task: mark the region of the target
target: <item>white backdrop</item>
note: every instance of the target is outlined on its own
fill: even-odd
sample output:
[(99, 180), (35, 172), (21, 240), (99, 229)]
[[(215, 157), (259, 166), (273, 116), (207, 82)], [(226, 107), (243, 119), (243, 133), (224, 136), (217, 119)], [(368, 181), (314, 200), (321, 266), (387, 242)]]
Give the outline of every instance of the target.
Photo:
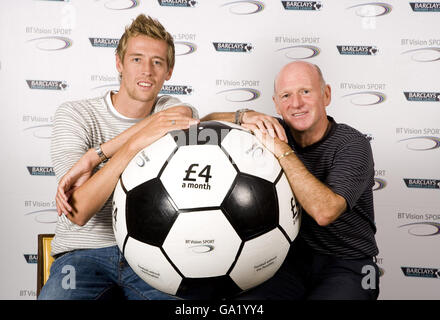
[(275, 115), (271, 95), (274, 76), (283, 65), (295, 59), (303, 59), (319, 65), (332, 89), (333, 98), (327, 112), (338, 121), (350, 124), (369, 136), (375, 157), (376, 181), (374, 194), (378, 244), (380, 251), (377, 262), (382, 270), (380, 299), (440, 299), (440, 244), (440, 90), (438, 78), (440, 59), (440, 2), (411, 2), (398, 0), (379, 3), (365, 0), (291, 1), (268, 0), (260, 1), (208, 0), (105, 0), (71, 1), (19, 0), (0, 2), (0, 92), (2, 112), (0, 129), (2, 150), (0, 195), (1, 199), (0, 242), (0, 299), (35, 299), (37, 234), (54, 232), (56, 216), (54, 197), (56, 186), (49, 154), (52, 117), (58, 105), (65, 101), (97, 96), (118, 86), (114, 49), (126, 25), (141, 12), (160, 20), (175, 38), (177, 54), (175, 72), (163, 90), (197, 107), (201, 116), (214, 111), (230, 111), (246, 107)]

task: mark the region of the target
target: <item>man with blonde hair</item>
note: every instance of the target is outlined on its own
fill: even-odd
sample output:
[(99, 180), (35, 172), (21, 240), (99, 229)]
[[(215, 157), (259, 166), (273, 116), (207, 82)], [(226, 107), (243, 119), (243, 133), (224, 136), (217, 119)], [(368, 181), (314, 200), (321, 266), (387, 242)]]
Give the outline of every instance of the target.
[(127, 48), (128, 40), (133, 37), (140, 35), (144, 35), (154, 39), (164, 40), (167, 44), (167, 64), (169, 69), (171, 70), (174, 68), (175, 60), (175, 52), (174, 41), (172, 35), (166, 31), (160, 23), (160, 22), (148, 16), (141, 14), (136, 18), (130, 26), (126, 26), (124, 34), (121, 36), (120, 40), (116, 49), (116, 53), (123, 62)]
[(52, 242), (52, 254), (55, 258), (50, 271), (50, 277), (39, 295), (38, 299), (102, 299), (119, 297), (129, 299), (170, 299), (171, 297), (151, 287), (134, 273), (117, 247), (112, 226), (112, 194), (120, 175), (133, 157), (141, 150), (172, 130), (186, 129), (197, 122), (198, 112), (192, 107), (170, 96), (158, 96), (164, 82), (171, 77), (175, 61), (173, 38), (158, 21), (141, 14), (125, 30), (116, 51), (116, 67), (120, 75), (120, 87), (118, 91), (109, 91), (103, 97), (64, 103), (55, 112), (51, 148), (51, 155), (56, 177), (59, 182), (56, 198), (58, 217), (55, 237)]

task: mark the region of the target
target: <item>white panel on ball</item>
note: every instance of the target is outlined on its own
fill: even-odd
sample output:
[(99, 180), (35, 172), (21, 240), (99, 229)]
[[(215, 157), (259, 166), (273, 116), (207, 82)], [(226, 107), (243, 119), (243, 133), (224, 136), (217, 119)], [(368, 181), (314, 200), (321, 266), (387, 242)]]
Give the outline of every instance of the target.
[(255, 136), (248, 132), (240, 130), (232, 130), (221, 143), (224, 148), (232, 158), (241, 172), (257, 176), (265, 179), (271, 182), (274, 182), (280, 172), (281, 168), (278, 162), (271, 152), (259, 142)]
[(278, 197), (279, 213), (280, 213), (279, 222), (280, 225), (290, 238), (290, 242), (294, 240), (298, 234), (301, 222), (301, 214), (299, 204), (295, 199), (290, 187), (289, 183), (284, 173), (278, 182), (277, 181), (276, 188)]
[(193, 146), (181, 146), (168, 164), (160, 178), (163, 184), (179, 209), (220, 206), (225, 196), (229, 190), (233, 182), (236, 175), (236, 171), (222, 150), (216, 145), (204, 145), (198, 147), (198, 152), (194, 152)]
[(128, 238), (125, 248), (125, 252), (124, 253), (127, 261), (136, 274), (140, 276), (145, 281), (152, 286), (166, 293), (174, 295), (176, 293), (182, 279), (173, 267), (164, 256), (159, 248), (136, 240), (132, 238)]
[(245, 243), (239, 258), (230, 275), (230, 276), (243, 291), (251, 288), (272, 277), (279, 268), (285, 259), (289, 250), (290, 245), (286, 238), (280, 230), (277, 228)]
[(188, 212), (180, 213), (163, 245), (164, 250), (180, 271), (186, 277), (195, 277), (199, 278), (225, 275), (231, 266), (234, 260), (240, 246), (241, 240), (224, 215), (220, 210), (213, 210), (211, 211)]
[(119, 179), (114, 192), (113, 199), (113, 207), (112, 214), (113, 230), (115, 235), (116, 241), (121, 251), (122, 251), (122, 247), (125, 240), (127, 234), (126, 217), (125, 207), (126, 209), (126, 195), (121, 186), (121, 181)]
[(135, 187), (157, 176), (163, 165), (177, 146), (172, 136), (168, 134), (163, 137), (141, 151), (134, 157), (134, 160), (129, 163), (122, 175), (122, 180), (127, 191), (129, 191)]

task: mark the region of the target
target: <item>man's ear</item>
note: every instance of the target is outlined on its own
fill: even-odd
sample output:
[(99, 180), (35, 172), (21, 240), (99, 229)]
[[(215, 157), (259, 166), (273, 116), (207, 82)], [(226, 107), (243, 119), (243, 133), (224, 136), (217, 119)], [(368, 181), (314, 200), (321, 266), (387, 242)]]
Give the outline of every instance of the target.
[(330, 104), (331, 100), (331, 89), (330, 85), (327, 84), (325, 87), (324, 92), (324, 104), (326, 107)]
[(170, 80), (171, 77), (173, 72), (173, 68), (169, 68), (167, 76), (165, 78), (166, 81)]
[(121, 74), (123, 70), (123, 63), (120, 58), (118, 54), (115, 55), (116, 59), (116, 65), (117, 71)]

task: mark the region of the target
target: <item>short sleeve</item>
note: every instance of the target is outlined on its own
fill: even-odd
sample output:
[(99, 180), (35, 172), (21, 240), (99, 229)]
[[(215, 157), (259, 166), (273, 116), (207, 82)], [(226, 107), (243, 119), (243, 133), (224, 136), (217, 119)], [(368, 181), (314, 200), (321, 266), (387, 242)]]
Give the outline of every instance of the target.
[(367, 139), (357, 136), (344, 144), (336, 153), (333, 163), (326, 180), (326, 184), (336, 193), (340, 195), (346, 199), (348, 206), (351, 210), (358, 200), (367, 188), (372, 188), (374, 184), (374, 165), (371, 146)]
[(56, 111), (54, 117), (51, 142), (51, 158), (55, 173), (58, 182), (67, 172), (87, 151), (91, 146), (89, 138), (90, 135), (86, 126), (86, 122), (78, 111), (69, 104), (62, 104)]

